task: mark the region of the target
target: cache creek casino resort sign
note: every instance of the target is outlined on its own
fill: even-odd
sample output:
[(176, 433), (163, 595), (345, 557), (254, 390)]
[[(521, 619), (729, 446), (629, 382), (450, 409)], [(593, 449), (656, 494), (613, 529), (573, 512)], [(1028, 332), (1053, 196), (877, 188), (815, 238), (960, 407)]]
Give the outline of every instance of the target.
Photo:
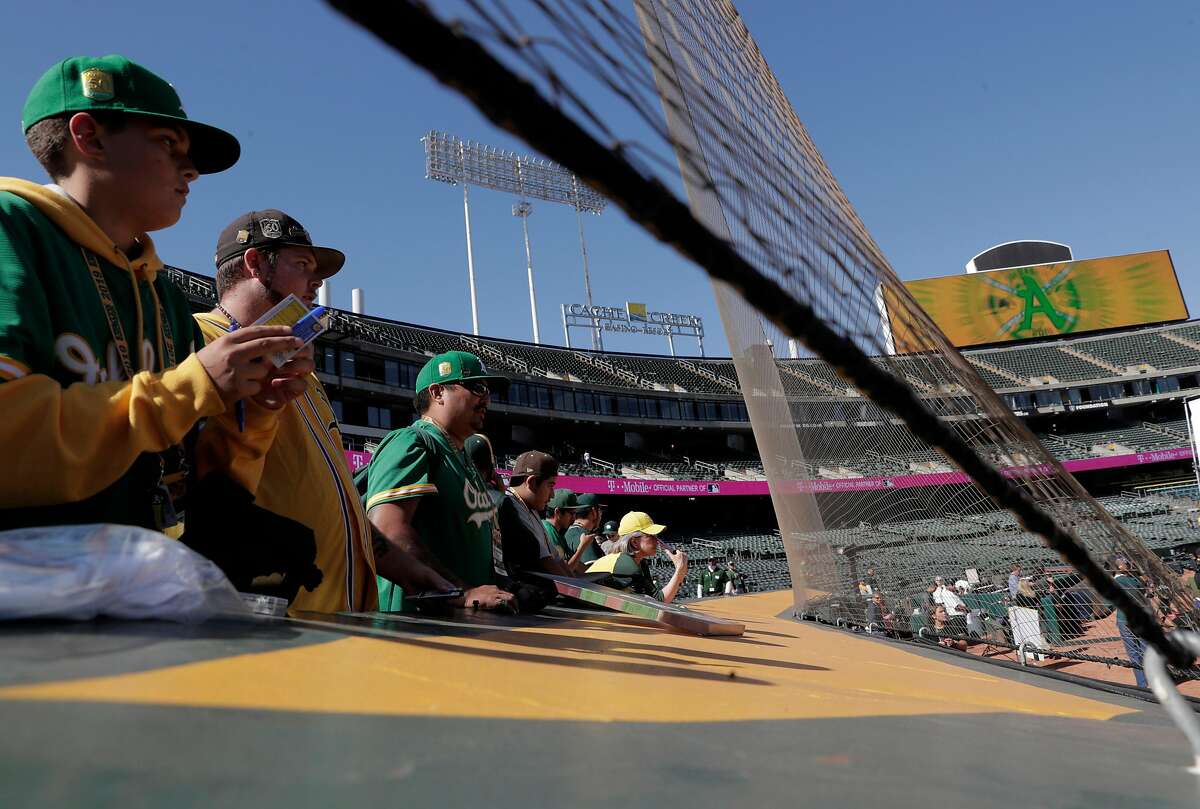
[(701, 355), (703, 355), (704, 325), (699, 315), (649, 311), (645, 303), (626, 302), (625, 307), (593, 306), (579, 303), (561, 304), (563, 326), (567, 347), (571, 347), (570, 330), (580, 328), (590, 332), (597, 330), (602, 332), (639, 334), (666, 337), (671, 355), (675, 355), (674, 341), (675, 337), (687, 337), (697, 340)]

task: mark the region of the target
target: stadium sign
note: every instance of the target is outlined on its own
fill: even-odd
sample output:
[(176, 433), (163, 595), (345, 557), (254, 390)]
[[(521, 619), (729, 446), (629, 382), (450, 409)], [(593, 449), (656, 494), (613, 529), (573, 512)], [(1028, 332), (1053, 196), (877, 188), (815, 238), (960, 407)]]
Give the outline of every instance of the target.
[[(770, 485), (766, 480), (735, 481), (655, 480), (558, 475), (557, 485), (580, 494), (676, 496), (692, 497), (770, 495)], [(782, 483), (784, 491), (796, 493), (835, 494), (970, 484), (972, 478), (957, 470), (889, 476), (798, 480)], [(1153, 451), (1064, 460), (1061, 465), (1069, 472), (1078, 473), (1185, 460), (1194, 457), (1193, 447), (1186, 446)], [(1044, 475), (1053, 470), (1049, 463), (1005, 468), (1001, 472), (1005, 477), (1019, 479)], [(370, 453), (346, 451), (346, 458), (352, 469), (358, 469), (370, 462)], [(498, 469), (501, 475), (511, 474), (510, 470)]]
[(1082, 411), (1108, 408), (1111, 403), (1106, 400), (1077, 403), (1069, 403), (1067, 406), (1070, 411)]
[(697, 339), (702, 356), (704, 331), (702, 318), (698, 315), (649, 310), (645, 303), (627, 302), (624, 307), (598, 306), (577, 303), (561, 304), (564, 333), (567, 347), (571, 348), (570, 333), (571, 328), (582, 328), (592, 332), (624, 333), (666, 337), (671, 355), (675, 356), (674, 339), (680, 335)]

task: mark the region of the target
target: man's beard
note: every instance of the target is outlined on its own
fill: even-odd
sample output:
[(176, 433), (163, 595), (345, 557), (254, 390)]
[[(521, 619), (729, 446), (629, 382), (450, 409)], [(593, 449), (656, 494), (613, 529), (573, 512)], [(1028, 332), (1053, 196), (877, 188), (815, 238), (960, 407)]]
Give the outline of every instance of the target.
[(269, 301), (268, 310), (281, 302), (288, 296), (282, 294), (274, 288), (273, 283), (275, 273), (273, 269), (265, 279), (260, 281), (264, 288), (265, 293)]

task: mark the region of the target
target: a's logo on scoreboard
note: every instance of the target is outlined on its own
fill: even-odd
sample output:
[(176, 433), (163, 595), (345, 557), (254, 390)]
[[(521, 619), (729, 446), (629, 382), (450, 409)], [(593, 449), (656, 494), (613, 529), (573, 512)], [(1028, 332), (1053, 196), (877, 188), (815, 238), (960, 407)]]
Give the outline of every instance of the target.
[[(1021, 339), (1074, 332), (1079, 320), (1079, 313), (1085, 304), (1076, 285), (1070, 276), (1075, 265), (1069, 264), (1045, 281), (1036, 274), (1034, 268), (1022, 268), (1011, 271), (998, 271), (984, 279), (993, 289), (988, 298), (988, 308), (1001, 322), (999, 339)], [(1001, 272), (1007, 276), (1000, 280)]]
[(626, 302), (626, 309), (628, 316), (630, 322), (647, 322), (648, 316), (647, 305), (643, 303)]
[[(1187, 320), (1188, 313), (1169, 253), (1164, 250), (1119, 256), (1007, 268), (903, 282), (906, 288), (957, 347), (961, 347), (1082, 333), (1129, 326)], [(911, 305), (901, 293), (884, 288), (883, 296), (889, 315), (895, 346), (922, 344), (910, 334), (904, 318), (895, 316)]]

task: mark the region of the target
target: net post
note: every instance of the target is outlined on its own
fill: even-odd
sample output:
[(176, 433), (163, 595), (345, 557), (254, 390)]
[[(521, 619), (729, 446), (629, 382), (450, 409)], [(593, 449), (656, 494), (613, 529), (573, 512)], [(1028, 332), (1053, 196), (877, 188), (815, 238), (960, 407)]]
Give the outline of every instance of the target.
[[(769, 488), (791, 574), (795, 612), (805, 612), (808, 600), (806, 561), (798, 548), (799, 534), (824, 527), (812, 492), (801, 492), (792, 469), (804, 463), (804, 456), (792, 424), (789, 406), (780, 376), (757, 314), (723, 281), (711, 279), (753, 431), (768, 478)], [(680, 86), (676, 64), (662, 24), (658, 0), (635, 0), (635, 11), (651, 66), (692, 215), (717, 237), (732, 244), (733, 239), (718, 197), (714, 193), (711, 172)], [(767, 391), (767, 396), (751, 396), (747, 391)], [(697, 339), (703, 356), (702, 335)]]

